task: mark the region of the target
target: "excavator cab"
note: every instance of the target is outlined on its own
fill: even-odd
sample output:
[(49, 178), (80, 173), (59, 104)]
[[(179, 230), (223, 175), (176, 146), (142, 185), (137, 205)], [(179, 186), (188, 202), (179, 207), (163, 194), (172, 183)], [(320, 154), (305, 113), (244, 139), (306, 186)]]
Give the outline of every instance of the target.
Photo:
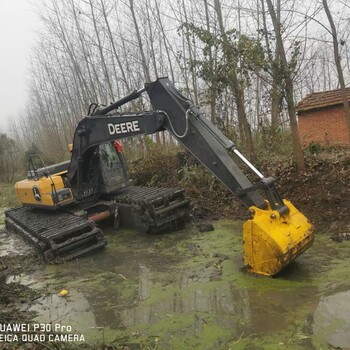
[[(77, 197), (76, 195), (77, 191), (75, 178), (69, 186), (66, 177), (69, 167), (70, 161), (63, 162), (47, 166), (39, 155), (32, 155), (29, 159), (27, 179), (17, 182), (15, 186), (18, 198), (21, 204), (39, 208), (50, 209), (56, 209), (70, 204), (75, 202)], [(92, 196), (98, 196), (112, 193), (129, 185), (125, 160), (121, 151), (121, 146), (111, 142), (107, 142), (91, 148), (85, 153), (82, 167), (83, 171), (82, 181), (80, 191), (82, 199)], [(36, 166), (41, 163), (41, 167)]]
[(82, 164), (81, 179), (79, 185), (76, 176), (70, 182), (70, 187), (74, 193), (75, 198), (79, 198), (79, 200), (83, 200), (88, 197), (95, 196), (99, 196), (112, 193), (128, 186), (129, 182), (127, 175), (126, 164), (122, 152), (116, 148), (114, 142), (106, 142), (90, 148), (85, 152)]
[(129, 186), (129, 181), (127, 175), (127, 168), (125, 160), (123, 155), (121, 151), (121, 145), (115, 142), (113, 143), (107, 142), (109, 143), (102, 144), (98, 147), (99, 161), (100, 182), (99, 189), (100, 194), (109, 194), (115, 192), (120, 189)]

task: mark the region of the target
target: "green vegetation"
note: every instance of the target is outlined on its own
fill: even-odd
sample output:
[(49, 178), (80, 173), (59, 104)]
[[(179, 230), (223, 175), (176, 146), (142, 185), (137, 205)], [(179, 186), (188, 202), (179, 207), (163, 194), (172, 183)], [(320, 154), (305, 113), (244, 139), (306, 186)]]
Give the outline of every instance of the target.
[(15, 190), (15, 184), (13, 183), (1, 183), (0, 181), (0, 208), (8, 208), (13, 207), (18, 205), (18, 203)]
[(0, 132), (0, 170), (1, 168), (0, 175), (0, 181), (7, 182), (12, 182), (14, 178), (15, 174), (18, 169), (18, 165), (16, 159), (18, 156), (18, 150), (15, 141), (7, 136), (8, 135)]
[(30, 146), (25, 152), (24, 154), (23, 163), (25, 167), (28, 167), (28, 162), (31, 157), (33, 164), (33, 166), (36, 168), (42, 167), (43, 166), (40, 156), (41, 158), (42, 153), (36, 144), (33, 142)]
[[(200, 163), (187, 151), (182, 147), (178, 146), (167, 149), (159, 145), (152, 144), (152, 149), (143, 157), (136, 158), (135, 154), (131, 154), (129, 158), (129, 175), (135, 185), (144, 186), (172, 187), (177, 186), (183, 188), (186, 192), (187, 196), (191, 199), (194, 212), (200, 211), (205, 215), (215, 215), (219, 213), (221, 217), (225, 217), (229, 213), (233, 213), (237, 212), (237, 217), (242, 218), (241, 211), (237, 208), (242, 208), (230, 192)], [(291, 158), (292, 150), (290, 134), (282, 131), (277, 132), (278, 137), (282, 141), (279, 143), (271, 143), (269, 147), (263, 146), (269, 142), (268, 128), (265, 133), (253, 135), (256, 140), (258, 154), (258, 158), (254, 161), (258, 168), (267, 164), (269, 168), (267, 175), (272, 175), (271, 168), (289, 168), (291, 165)], [(245, 165), (236, 158), (234, 160), (239, 162), (243, 170), (246, 169)], [(208, 203), (208, 195), (210, 192), (210, 203)], [(233, 131), (226, 130), (227, 134)], [(247, 174), (252, 174), (248, 169)]]
[[(348, 289), (347, 274), (348, 244), (339, 245), (324, 235), (318, 236), (314, 246), (302, 256), (277, 278), (266, 278), (243, 273), (240, 269), (242, 265), (241, 223), (226, 220), (214, 222), (216, 231), (201, 233), (193, 229), (183, 230), (175, 234), (151, 236), (140, 235), (131, 230), (120, 230), (117, 236), (112, 230), (106, 234), (109, 244), (106, 250), (99, 255), (58, 266), (47, 266), (41, 274), (41, 280), (47, 284), (47, 293), (52, 297), (42, 301), (41, 309), (49, 308), (51, 317), (55, 317), (56, 308), (61, 314), (70, 309), (69, 323), (86, 337), (86, 345), (62, 344), (62, 349), (108, 349), (112, 350), (147, 349), (239, 349), (321, 349), (328, 333), (323, 337), (312, 329), (314, 313), (322, 297)], [(71, 294), (63, 301), (55, 296), (63, 285)], [(55, 350), (55, 344), (44, 344)], [(97, 324), (102, 329), (93, 329)], [(334, 332), (331, 327), (325, 331)], [(47, 321), (40, 318), (36, 321)]]
[[(137, 157), (126, 149), (126, 157), (128, 161), (130, 178), (134, 180), (135, 184), (153, 186), (158, 186), (162, 184), (173, 183), (178, 180), (178, 176), (177, 171), (179, 170), (180, 160), (178, 157), (181, 152), (182, 148), (178, 147), (172, 147), (168, 149), (154, 143), (146, 141), (148, 151), (147, 151), (145, 156), (141, 157)], [(147, 137), (145, 140), (149, 140)]]
[(14, 207), (19, 205), (17, 199), (15, 191), (15, 187), (14, 183), (1, 183), (0, 181), (0, 225), (3, 225), (5, 220), (4, 213), (4, 209)]

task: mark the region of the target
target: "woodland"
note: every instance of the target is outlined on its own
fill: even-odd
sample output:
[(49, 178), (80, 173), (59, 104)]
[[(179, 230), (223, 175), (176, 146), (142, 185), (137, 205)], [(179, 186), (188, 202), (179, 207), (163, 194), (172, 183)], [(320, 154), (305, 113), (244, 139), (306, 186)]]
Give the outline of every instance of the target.
[[(0, 181), (11, 182), (24, 169), (29, 155), (39, 153), (47, 164), (64, 160), (69, 156), (67, 145), (71, 142), (77, 122), (86, 115), (90, 103), (110, 104), (158, 77), (168, 76), (182, 93), (194, 101), (214, 124), (243, 149), (249, 158), (254, 160), (262, 150), (269, 152), (289, 152), (299, 170), (305, 168), (303, 147), (299, 138), (297, 123), (297, 103), (309, 93), (340, 88), (345, 90), (350, 78), (350, 52), (349, 48), (350, 28), (350, 6), (346, 0), (189, 0), (45, 0), (37, 8), (41, 22), (41, 32), (30, 56), (31, 68), (29, 75), (29, 97), (19, 119), (11, 119), (6, 130), (0, 130)], [(151, 143), (167, 150), (177, 143), (166, 131), (150, 137), (141, 137), (125, 141), (130, 153), (144, 157)], [(122, 107), (122, 111), (140, 111), (151, 109), (146, 96)], [(344, 106), (350, 131), (349, 103), (344, 97)]]

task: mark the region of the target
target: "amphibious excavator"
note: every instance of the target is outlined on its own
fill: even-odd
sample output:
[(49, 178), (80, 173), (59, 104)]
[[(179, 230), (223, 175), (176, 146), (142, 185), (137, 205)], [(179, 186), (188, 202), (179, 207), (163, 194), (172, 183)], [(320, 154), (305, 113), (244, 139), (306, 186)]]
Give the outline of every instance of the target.
[[(275, 178), (265, 176), (249, 161), (242, 155), (233, 142), (226, 138), (220, 130), (216, 128), (190, 100), (181, 94), (167, 78), (160, 78), (103, 109), (96, 105), (90, 106), (88, 115), (79, 122), (74, 135), (70, 161), (37, 169), (31, 159), (28, 174), (28, 178), (16, 184), (16, 190), (21, 206), (5, 212), (7, 228), (23, 235), (42, 253), (46, 260), (54, 262), (73, 258), (103, 247), (106, 243), (101, 230), (94, 222), (109, 221), (116, 227), (122, 225), (150, 232), (157, 232), (183, 226), (188, 216), (189, 204), (182, 190), (175, 188), (164, 189), (132, 186), (127, 178), (125, 164), (118, 140), (138, 135), (147, 135), (166, 130), (225, 185), (248, 208), (251, 218), (243, 224), (244, 263), (248, 271), (266, 275), (275, 275), (312, 245), (314, 237), (312, 227), (305, 216), (287, 200), (281, 197), (275, 186)], [(148, 94), (153, 110), (133, 113), (120, 113), (117, 108), (139, 97), (144, 91)], [(257, 179), (251, 182), (238, 164), (244, 165)]]

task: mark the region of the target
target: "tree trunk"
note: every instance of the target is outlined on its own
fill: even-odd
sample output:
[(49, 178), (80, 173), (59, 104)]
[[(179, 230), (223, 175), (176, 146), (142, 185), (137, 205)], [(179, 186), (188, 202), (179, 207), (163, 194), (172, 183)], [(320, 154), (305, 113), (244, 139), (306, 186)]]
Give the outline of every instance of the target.
[(103, 70), (104, 77), (108, 87), (108, 93), (106, 97), (111, 101), (107, 101), (107, 103), (113, 101), (115, 96), (113, 89), (112, 84), (110, 80), (109, 73), (107, 68), (105, 56), (104, 56), (102, 43), (101, 41), (99, 32), (97, 26), (97, 21), (95, 13), (94, 5), (91, 0), (89, 0), (90, 7), (95, 34), (97, 39), (98, 48), (100, 56), (100, 60)]
[[(69, 39), (69, 34), (64, 26), (62, 22), (62, 16), (64, 20), (64, 18), (61, 13), (56, 0), (53, 1), (54, 13), (57, 21), (59, 33), (58, 37), (66, 51), (70, 59), (73, 66), (72, 70), (78, 80), (84, 104), (87, 105), (90, 103), (89, 96), (86, 95), (89, 90), (87, 86), (85, 77), (82, 73), (81, 68), (78, 62), (78, 60), (75, 54), (74, 46)], [(55, 25), (54, 23), (51, 24)]]
[[(187, 35), (186, 34), (187, 42), (187, 46), (189, 58), (189, 61), (192, 62), (196, 60), (196, 53), (194, 49), (195, 45), (195, 37), (191, 34), (191, 38)], [(198, 95), (197, 86), (197, 77), (196, 70), (195, 65), (191, 74), (194, 100), (195, 105), (199, 105)], [(185, 23), (190, 23), (188, 17), (186, 8), (186, 4), (191, 2), (186, 2), (182, 0), (183, 13), (184, 15)]]
[(220, 30), (223, 42), (223, 49), (229, 66), (231, 71), (230, 77), (231, 81), (230, 85), (235, 98), (236, 105), (240, 131), (240, 135), (242, 140), (243, 145), (246, 147), (251, 159), (255, 159), (255, 152), (252, 137), (251, 128), (249, 123), (247, 117), (245, 109), (244, 92), (242, 84), (240, 82), (237, 72), (237, 63), (232, 59), (232, 55), (231, 50), (227, 36), (224, 28), (220, 0), (214, 0), (214, 4)]
[(160, 12), (159, 7), (158, 1), (155, 1), (156, 10), (157, 14), (157, 18), (158, 22), (161, 32), (161, 38), (162, 38), (166, 53), (168, 60), (168, 61), (170, 72), (172, 82), (175, 83), (175, 78), (172, 61), (170, 54), (169, 46), (167, 42), (167, 36), (165, 32), (164, 27), (161, 16)]
[(89, 79), (90, 86), (91, 92), (92, 90), (91, 102), (94, 101), (98, 102), (98, 96), (96, 92), (95, 86), (97, 82), (93, 80), (91, 71), (88, 57), (89, 55), (87, 50), (88, 46), (85, 42), (84, 38), (84, 34), (81, 28), (80, 23), (78, 18), (77, 9), (75, 4), (75, 0), (71, 0), (72, 11), (79, 38), (80, 44), (84, 59)]
[(292, 77), (292, 73), (289, 68), (282, 39), (281, 32), (281, 26), (277, 18), (276, 13), (271, 0), (266, 0), (273, 25), (276, 38), (276, 43), (279, 56), (281, 60), (281, 68), (283, 73), (283, 77), (285, 85), (285, 92), (289, 118), (291, 128), (293, 144), (293, 148), (297, 167), (299, 171), (305, 169), (305, 164), (300, 139), (298, 125), (296, 115), (296, 108), (295, 108), (293, 92), (294, 92), (294, 86)]
[[(134, 0), (129, 0), (130, 8), (135, 29), (140, 53), (144, 75), (146, 82), (150, 82), (151, 78), (148, 64), (146, 60), (146, 56), (143, 47), (142, 39), (141, 36), (134, 8)], [(158, 132), (155, 135), (157, 145), (158, 144), (160, 144), (160, 136)]]
[[(210, 67), (212, 78), (211, 84), (209, 87), (209, 95), (210, 111), (210, 115), (211, 121), (215, 126), (216, 122), (216, 107), (217, 89), (217, 85), (216, 80), (214, 77), (214, 62), (212, 48), (209, 48), (208, 57), (209, 57)], [(209, 0), (204, 0), (205, 13), (206, 19), (206, 28), (209, 33), (210, 31), (209, 10), (208, 1)]]
[(337, 32), (335, 25), (326, 0), (323, 0), (323, 5), (330, 25), (333, 39), (334, 57), (338, 75), (339, 83), (341, 90), (342, 97), (344, 109), (345, 118), (347, 127), (349, 141), (350, 143), (350, 110), (346, 88), (341, 64), (341, 60), (338, 43)]
[(138, 22), (136, 18), (134, 7), (134, 0), (129, 0), (130, 9), (132, 17), (138, 43), (141, 56), (142, 65), (146, 82), (150, 82), (151, 80), (150, 74), (147, 61), (146, 62), (146, 57), (144, 52), (142, 40), (139, 28)]
[[(274, 58), (273, 57), (268, 35), (268, 28), (267, 28), (265, 11), (264, 0), (261, 0), (262, 12), (262, 16), (264, 32), (265, 42), (270, 63), (272, 67), (272, 76), (271, 99), (271, 119), (270, 138), (272, 143), (276, 142), (275, 141), (276, 132), (277, 128), (280, 123), (281, 102), (282, 96), (280, 89), (279, 79), (281, 78), (279, 72), (279, 64), (278, 64), (280, 60), (278, 52), (277, 45), (276, 45)], [(280, 22), (280, 0), (278, 0), (277, 2), (276, 17), (279, 24)]]
[(158, 77), (158, 70), (156, 58), (156, 54), (154, 46), (154, 32), (153, 34), (154, 28), (153, 29), (152, 26), (151, 17), (149, 11), (150, 4), (147, 0), (145, 5), (146, 5), (147, 22), (148, 26), (148, 45), (150, 49), (150, 53), (153, 66), (154, 72), (155, 77)]

